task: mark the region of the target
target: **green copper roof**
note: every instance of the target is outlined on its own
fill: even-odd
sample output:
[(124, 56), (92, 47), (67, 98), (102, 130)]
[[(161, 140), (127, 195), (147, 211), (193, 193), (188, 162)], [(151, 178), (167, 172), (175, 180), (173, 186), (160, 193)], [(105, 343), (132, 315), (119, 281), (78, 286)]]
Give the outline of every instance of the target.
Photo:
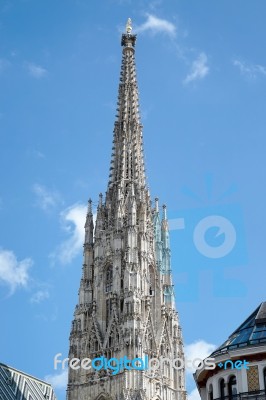
[(212, 357), (221, 354), (230, 350), (238, 349), (252, 346), (257, 345), (261, 345), (266, 344), (266, 302), (260, 303), (260, 305), (229, 337), (219, 348), (212, 353)]

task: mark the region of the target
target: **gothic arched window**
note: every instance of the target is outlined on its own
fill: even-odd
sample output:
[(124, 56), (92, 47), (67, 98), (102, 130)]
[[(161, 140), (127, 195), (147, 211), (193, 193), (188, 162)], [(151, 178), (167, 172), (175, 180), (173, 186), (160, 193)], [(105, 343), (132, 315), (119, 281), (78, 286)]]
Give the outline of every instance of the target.
[(149, 269), (149, 294), (150, 296), (154, 296), (155, 290), (155, 277), (153, 268), (150, 264)]
[(99, 346), (96, 334), (93, 330), (90, 335), (89, 346), (89, 353), (91, 353), (95, 352), (99, 350)]
[(112, 311), (112, 304), (111, 299), (107, 299), (106, 302), (106, 327), (108, 326), (110, 319)]
[(220, 382), (220, 398), (223, 399), (224, 399), (225, 393), (225, 383), (224, 379), (221, 379)]
[(237, 395), (237, 381), (235, 376), (234, 375), (230, 377), (228, 384), (228, 391), (229, 397), (230, 399), (235, 398), (233, 397)]
[(112, 291), (113, 279), (113, 269), (111, 265), (107, 267), (106, 274), (106, 282), (105, 289), (106, 287), (106, 292), (110, 292)]
[(212, 383), (209, 387), (209, 400), (213, 400), (213, 388)]

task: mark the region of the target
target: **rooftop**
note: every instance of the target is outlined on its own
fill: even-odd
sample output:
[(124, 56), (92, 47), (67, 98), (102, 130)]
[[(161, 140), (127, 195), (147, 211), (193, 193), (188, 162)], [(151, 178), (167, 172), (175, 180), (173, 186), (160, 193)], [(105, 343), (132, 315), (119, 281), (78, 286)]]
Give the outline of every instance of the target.
[(230, 350), (243, 348), (252, 346), (256, 345), (261, 345), (266, 344), (266, 302), (262, 302), (259, 306), (229, 337), (222, 345), (211, 354), (211, 356), (216, 356), (224, 353)]
[(6, 365), (0, 362), (0, 400), (15, 400), (19, 398), (22, 399), (36, 399), (45, 400), (43, 399), (52, 400), (56, 400), (54, 392), (50, 384), (21, 371)]

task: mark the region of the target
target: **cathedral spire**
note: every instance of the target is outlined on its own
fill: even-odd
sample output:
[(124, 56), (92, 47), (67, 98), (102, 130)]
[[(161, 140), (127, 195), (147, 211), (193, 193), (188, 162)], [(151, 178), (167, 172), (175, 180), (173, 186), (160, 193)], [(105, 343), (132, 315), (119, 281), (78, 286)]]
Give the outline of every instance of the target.
[(146, 186), (145, 179), (143, 150), (142, 133), (142, 127), (139, 112), (139, 96), (137, 83), (135, 59), (135, 51), (136, 35), (132, 33), (132, 25), (130, 17), (126, 26), (126, 33), (122, 34), (121, 44), (123, 49), (122, 52), (122, 61), (118, 94), (117, 111), (113, 139), (113, 150), (110, 169), (110, 178), (108, 186), (109, 191), (114, 189), (117, 195), (117, 187), (120, 186), (125, 195), (130, 185), (128, 184), (133, 183), (137, 191)]
[(88, 201), (88, 206), (86, 219), (85, 228), (85, 240), (84, 244), (91, 245), (93, 244), (93, 232), (94, 226), (93, 222), (92, 205), (92, 201), (90, 198)]
[[(175, 309), (171, 279), (170, 246), (166, 210), (163, 205), (163, 216), (160, 215), (159, 199), (155, 199), (155, 210), (151, 204), (151, 198), (146, 182), (144, 167), (142, 132), (139, 110), (135, 60), (136, 35), (132, 33), (132, 24), (129, 18), (122, 39), (122, 61), (119, 87), (117, 112), (114, 129), (110, 176), (105, 198), (100, 193), (97, 209), (97, 213), (94, 230), (91, 200), (89, 201), (85, 232), (83, 271), (79, 291), (79, 300), (75, 310), (70, 339), (69, 359), (104, 359), (105, 361), (142, 358), (142, 360), (154, 358), (170, 360), (180, 356), (183, 362), (183, 349), (179, 323)], [(157, 399), (186, 400), (184, 377), (184, 370), (175, 370), (168, 362), (155, 372), (136, 368), (126, 368), (121, 365), (117, 374), (112, 374), (111, 368), (69, 369), (68, 390), (68, 400), (80, 400), (84, 399), (97, 400), (144, 400)]]

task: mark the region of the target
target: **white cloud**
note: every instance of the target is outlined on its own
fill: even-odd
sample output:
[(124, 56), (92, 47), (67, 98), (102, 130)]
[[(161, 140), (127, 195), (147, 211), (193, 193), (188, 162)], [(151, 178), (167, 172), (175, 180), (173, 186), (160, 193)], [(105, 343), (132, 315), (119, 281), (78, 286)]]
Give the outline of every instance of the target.
[(54, 389), (62, 390), (67, 388), (68, 374), (68, 370), (66, 369), (57, 374), (49, 375), (48, 375), (44, 377), (44, 381), (45, 381), (51, 384)]
[(48, 72), (45, 68), (39, 65), (32, 63), (27, 63), (26, 66), (29, 74), (33, 77), (38, 79), (42, 78), (46, 76)]
[(155, 10), (158, 6), (160, 6), (163, 0), (152, 0), (154, 1), (150, 1), (148, 5), (148, 6), (151, 10)]
[(8, 285), (12, 295), (18, 287), (27, 287), (29, 280), (29, 273), (28, 271), (33, 264), (32, 258), (27, 258), (21, 261), (18, 261), (15, 255), (12, 251), (0, 249), (0, 282), (2, 281), (3, 283)]
[(53, 208), (60, 202), (61, 202), (61, 198), (58, 192), (54, 190), (48, 190), (45, 186), (38, 184), (34, 184), (33, 187), (33, 191), (37, 197), (37, 203), (36, 203), (42, 210), (47, 211), (48, 211)]
[(206, 76), (208, 75), (209, 71), (208, 60), (207, 55), (203, 52), (201, 53), (200, 53), (198, 57), (192, 64), (190, 73), (187, 76), (184, 81), (185, 85), (193, 81), (202, 79)]
[(65, 241), (60, 244), (53, 254), (51, 254), (51, 258), (55, 260), (57, 259), (62, 264), (67, 264), (71, 262), (78, 254), (81, 254), (81, 252), (84, 240), (84, 228), (87, 210), (87, 206), (82, 204), (75, 204), (65, 210), (61, 213), (61, 217), (64, 229), (66, 230), (69, 236)]
[(248, 78), (252, 79), (256, 79), (258, 75), (261, 75), (266, 76), (266, 67), (258, 64), (249, 64), (245, 62), (238, 59), (234, 59), (236, 60), (233, 60), (233, 65), (238, 68), (239, 68), (241, 74)]
[(193, 389), (188, 395), (188, 400), (200, 400), (200, 396), (197, 388)]
[(164, 19), (161, 19), (151, 14), (147, 14), (147, 19), (142, 25), (138, 26), (133, 30), (138, 33), (148, 31), (154, 34), (160, 33), (164, 33), (172, 37), (176, 36), (176, 28), (174, 24)]
[[(207, 357), (214, 351), (217, 346), (213, 344), (207, 342), (203, 340), (198, 340), (188, 345), (184, 346), (185, 359), (193, 361), (195, 359), (199, 359), (203, 360)], [(195, 372), (195, 368), (190, 367), (190, 362), (186, 369), (186, 379), (187, 385), (189, 392), (188, 396), (188, 400), (200, 400), (200, 397), (197, 388), (195, 388), (195, 382), (192, 374)]]
[[(198, 340), (191, 344), (187, 345), (184, 346), (184, 348), (185, 358), (189, 360), (197, 359), (198, 358), (203, 360), (207, 357), (215, 350), (216, 346), (216, 345), (205, 342), (207, 341), (202, 340)], [(187, 368), (192, 372), (194, 372), (194, 368)]]
[(39, 290), (31, 296), (30, 301), (31, 303), (35, 303), (39, 304), (41, 302), (49, 298), (50, 296), (49, 291), (47, 290)]

